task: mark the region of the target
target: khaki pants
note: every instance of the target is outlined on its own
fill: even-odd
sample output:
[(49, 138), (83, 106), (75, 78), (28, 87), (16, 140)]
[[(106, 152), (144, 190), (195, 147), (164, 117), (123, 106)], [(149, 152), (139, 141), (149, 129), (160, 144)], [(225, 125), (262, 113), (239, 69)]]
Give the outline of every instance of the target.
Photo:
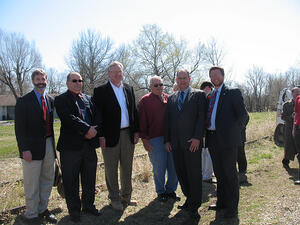
[[(109, 198), (113, 201), (119, 201), (121, 197), (126, 200), (131, 200), (132, 186), (131, 180), (132, 176), (132, 166), (134, 150), (134, 144), (131, 143), (130, 138), (130, 133), (129, 129), (125, 129), (120, 131), (120, 137), (119, 141), (117, 145), (113, 147), (107, 147), (104, 149), (102, 149), (102, 152), (104, 160), (105, 170), (105, 174), (106, 182), (109, 194)], [(121, 188), (121, 192), (119, 192), (118, 177), (118, 164), (120, 160), (120, 174)]]
[(48, 137), (46, 140), (46, 149), (45, 156), (43, 160), (32, 160), (30, 163), (22, 159), (23, 171), (24, 184), (24, 188), (26, 204), (26, 211), (23, 215), (28, 218), (33, 218), (38, 216), (38, 214), (43, 212), (47, 209), (49, 198), (52, 188), (54, 180), (54, 162), (55, 156), (54, 158), (53, 139)]

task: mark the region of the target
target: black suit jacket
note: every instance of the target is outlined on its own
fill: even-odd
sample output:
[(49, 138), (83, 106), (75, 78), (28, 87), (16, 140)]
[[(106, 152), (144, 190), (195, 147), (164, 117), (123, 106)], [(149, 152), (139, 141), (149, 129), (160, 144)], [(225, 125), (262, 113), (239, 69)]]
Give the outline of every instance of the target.
[[(218, 147), (228, 148), (240, 146), (242, 143), (242, 139), (241, 135), (242, 131), (246, 126), (249, 116), (245, 106), (243, 98), (241, 92), (238, 88), (229, 88), (224, 84), (221, 91), (217, 108), (215, 124), (216, 128), (217, 143), (216, 143)], [(212, 145), (209, 143), (207, 143), (207, 147), (210, 147)]]
[[(60, 135), (57, 146), (57, 150), (62, 151), (77, 151), (82, 149), (84, 142), (88, 142), (91, 147), (95, 148), (99, 147), (99, 138), (101, 129), (100, 128), (100, 118), (97, 113), (96, 108), (91, 100), (91, 97), (85, 94), (82, 94), (83, 101), (85, 105), (88, 117), (91, 122), (91, 125), (87, 123), (84, 121), (81, 115), (79, 106), (76, 101), (74, 96), (70, 91), (66, 91), (66, 92), (56, 97), (54, 103), (57, 113), (61, 121)], [(90, 140), (85, 139), (85, 135), (93, 124), (98, 126), (97, 131), (98, 131), (97, 136)]]
[(184, 101), (181, 111), (178, 110), (178, 98), (179, 92), (169, 96), (165, 115), (165, 123), (164, 142), (170, 142), (173, 150), (179, 147), (189, 149), (190, 145), (187, 141), (192, 138), (200, 139), (200, 146), (202, 149), (203, 143), (203, 138), (205, 127), (205, 123), (207, 104), (206, 96), (204, 92), (191, 88)]
[[(22, 159), (22, 152), (25, 151), (30, 150), (32, 155), (32, 160), (41, 160), (45, 157), (46, 139), (46, 124), (43, 116), (43, 112), (35, 93), (32, 90), (31, 92), (17, 99), (15, 110), (15, 131), (19, 152)], [(53, 146), (54, 144), (53, 119), (54, 99), (50, 96), (46, 94), (46, 98), (50, 119), (50, 123), (52, 134), (53, 142)], [(54, 145), (53, 149), (55, 149)]]
[[(98, 87), (94, 89), (93, 99), (100, 113), (102, 120), (103, 135), (106, 140), (106, 147), (112, 147), (118, 144), (120, 135), (121, 113), (121, 109), (110, 82), (107, 83)], [(123, 83), (124, 90), (127, 106), (129, 118), (130, 130), (131, 138), (131, 142), (134, 143), (134, 133), (139, 131), (139, 122), (134, 93), (133, 87), (132, 87), (125, 83)]]

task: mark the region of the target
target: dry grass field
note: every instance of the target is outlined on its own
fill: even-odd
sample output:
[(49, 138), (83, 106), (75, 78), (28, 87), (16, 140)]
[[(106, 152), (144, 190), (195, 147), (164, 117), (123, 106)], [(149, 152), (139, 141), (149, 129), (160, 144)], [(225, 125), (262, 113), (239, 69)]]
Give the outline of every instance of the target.
[[(142, 156), (145, 152), (140, 142), (136, 147), (134, 163), (133, 168), (133, 198), (138, 201), (138, 206), (129, 206), (122, 212), (116, 212), (110, 208), (105, 184), (103, 167), (99, 166), (97, 173), (97, 191), (95, 205), (103, 212), (103, 216), (97, 217), (83, 215), (81, 224), (88, 225), (100, 224), (107, 225), (111, 224), (138, 225), (159, 225), (172, 224), (176, 225), (205, 224), (300, 224), (300, 186), (294, 186), (294, 180), (298, 175), (298, 166), (295, 160), (291, 165), (291, 170), (287, 171), (282, 167), (281, 162), (283, 154), (283, 149), (275, 146), (272, 140), (272, 136), (275, 126), (275, 113), (254, 113), (250, 115), (250, 122), (247, 128), (247, 137), (249, 141), (257, 139), (259, 141), (246, 145), (246, 152), (248, 160), (248, 183), (240, 187), (240, 193), (239, 216), (237, 219), (226, 220), (222, 218), (220, 214), (213, 211), (208, 211), (208, 206), (216, 200), (215, 194), (216, 188), (216, 184), (211, 184), (203, 183), (203, 203), (199, 211), (201, 217), (199, 221), (192, 220), (186, 213), (177, 209), (177, 205), (184, 202), (185, 199), (178, 185), (177, 193), (181, 198), (181, 202), (174, 202), (170, 200), (166, 203), (162, 203), (156, 200), (156, 194), (154, 188), (151, 165), (147, 155)], [(16, 158), (3, 157), (0, 161), (0, 211), (4, 211), (11, 208), (24, 205), (24, 198), (21, 167), (20, 160)], [(57, 216), (59, 221), (58, 224), (65, 225), (73, 224), (69, 220), (65, 202), (58, 194), (56, 188), (53, 188), (49, 204), (49, 210), (54, 212)], [(14, 214), (0, 214), (0, 224), (14, 224), (19, 225), (23, 224), (20, 218), (22, 210)], [(99, 163), (102, 161), (101, 152), (98, 148)], [(266, 139), (260, 139), (265, 136), (270, 136)], [(0, 142), (2, 137), (0, 134)]]

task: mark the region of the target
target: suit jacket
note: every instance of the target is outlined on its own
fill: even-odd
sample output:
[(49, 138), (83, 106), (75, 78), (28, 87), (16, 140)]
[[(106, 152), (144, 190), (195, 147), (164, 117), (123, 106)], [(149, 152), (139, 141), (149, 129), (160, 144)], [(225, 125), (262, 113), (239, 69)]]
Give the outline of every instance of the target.
[[(54, 103), (58, 115), (61, 121), (60, 134), (57, 146), (57, 151), (77, 151), (82, 149), (84, 142), (88, 142), (91, 147), (95, 148), (99, 147), (99, 137), (101, 133), (100, 124), (100, 118), (92, 101), (91, 102), (91, 97), (85, 94), (82, 94), (82, 99), (84, 103), (86, 108), (86, 112), (91, 124), (89, 124), (83, 120), (80, 110), (79, 106), (76, 101), (74, 96), (70, 91), (66, 91), (66, 92), (56, 97)], [(91, 125), (94, 125), (98, 125), (97, 129), (98, 133), (93, 139), (89, 140), (84, 137), (90, 128)]]
[[(120, 135), (121, 113), (121, 109), (110, 82), (107, 83), (98, 87), (94, 89), (93, 101), (94, 101), (100, 113), (102, 120), (103, 135), (106, 140), (106, 147), (112, 147), (118, 144)], [(134, 93), (133, 87), (132, 87), (125, 83), (123, 83), (125, 97), (128, 111), (130, 130), (130, 134), (131, 142), (134, 143), (134, 133), (139, 131), (139, 122)]]
[(205, 128), (205, 124), (207, 104), (206, 96), (204, 92), (191, 88), (184, 101), (181, 111), (178, 110), (178, 99), (179, 91), (172, 95), (168, 99), (167, 106), (165, 116), (165, 123), (164, 142), (170, 142), (173, 149), (179, 148), (189, 149), (191, 143), (186, 141), (192, 138), (200, 139), (200, 146), (202, 149), (203, 143), (203, 137)]
[[(227, 148), (236, 147), (242, 145), (242, 139), (241, 135), (242, 131), (246, 126), (248, 117), (249, 117), (248, 113), (245, 107), (244, 101), (240, 90), (236, 88), (229, 88), (224, 84), (221, 91), (217, 108), (215, 124), (216, 128), (217, 146)], [(207, 143), (208, 147), (210, 147), (210, 143)]]
[[(45, 157), (46, 139), (46, 123), (43, 116), (43, 112), (38, 100), (34, 91), (33, 91), (17, 99), (15, 110), (15, 132), (19, 151), (21, 159), (23, 151), (30, 150), (32, 155), (32, 160), (41, 160)], [(53, 143), (53, 149), (55, 149), (54, 143), (53, 121), (54, 99), (50, 96), (46, 94), (45, 98), (47, 103), (50, 120), (50, 125), (52, 133)]]

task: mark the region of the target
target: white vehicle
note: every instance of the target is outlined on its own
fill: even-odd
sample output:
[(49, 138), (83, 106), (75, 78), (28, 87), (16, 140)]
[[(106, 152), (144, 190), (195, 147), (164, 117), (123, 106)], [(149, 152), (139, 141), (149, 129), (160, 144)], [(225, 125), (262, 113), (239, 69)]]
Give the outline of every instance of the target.
[(280, 92), (279, 99), (277, 106), (276, 123), (276, 128), (274, 134), (274, 141), (276, 145), (281, 147), (284, 146), (284, 126), (285, 122), (281, 119), (281, 115), (283, 111), (283, 104), (293, 98), (290, 90), (286, 88), (285, 88)]

